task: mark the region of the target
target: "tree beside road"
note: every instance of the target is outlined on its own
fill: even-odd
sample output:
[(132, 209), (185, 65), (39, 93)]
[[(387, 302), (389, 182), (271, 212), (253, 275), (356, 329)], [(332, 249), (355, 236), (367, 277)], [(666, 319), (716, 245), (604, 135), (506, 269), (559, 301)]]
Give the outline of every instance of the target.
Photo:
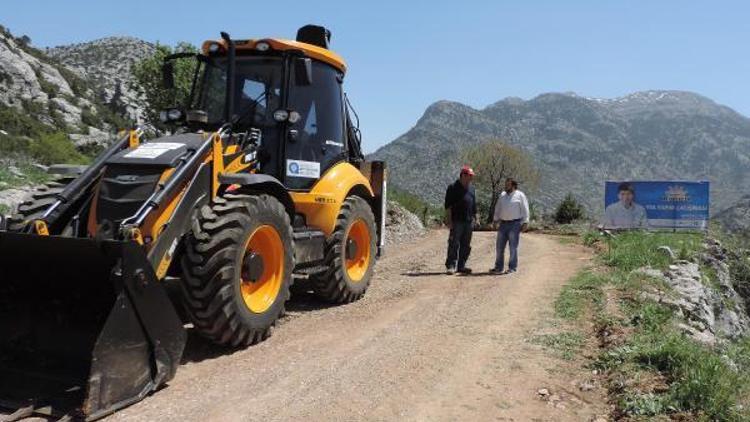
[(464, 161), (476, 171), (475, 184), (481, 196), (490, 195), (490, 203), (488, 208), (480, 207), (485, 213), (485, 223), (492, 224), (493, 214), (497, 200), (504, 187), (505, 180), (510, 177), (514, 178), (528, 192), (534, 192), (537, 188), (541, 179), (541, 175), (531, 155), (520, 148), (506, 144), (501, 140), (494, 140), (478, 145), (467, 150), (464, 156)]

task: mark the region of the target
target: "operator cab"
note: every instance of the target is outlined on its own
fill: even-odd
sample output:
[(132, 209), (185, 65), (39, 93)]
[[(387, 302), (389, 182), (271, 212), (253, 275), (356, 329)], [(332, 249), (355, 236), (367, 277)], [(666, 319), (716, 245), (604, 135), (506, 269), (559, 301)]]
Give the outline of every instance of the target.
[(309, 190), (326, 170), (341, 161), (354, 161), (362, 159), (358, 130), (352, 125), (342, 85), (347, 66), (340, 57), (328, 49), (330, 34), (325, 28), (309, 25), (298, 30), (297, 41), (274, 39), (248, 40), (231, 40), (224, 33), (221, 41), (206, 41), (199, 55), (189, 104), (183, 122), (192, 129), (215, 130), (230, 121), (234, 133), (255, 133), (258, 162), (257, 171), (277, 178), (290, 190)]

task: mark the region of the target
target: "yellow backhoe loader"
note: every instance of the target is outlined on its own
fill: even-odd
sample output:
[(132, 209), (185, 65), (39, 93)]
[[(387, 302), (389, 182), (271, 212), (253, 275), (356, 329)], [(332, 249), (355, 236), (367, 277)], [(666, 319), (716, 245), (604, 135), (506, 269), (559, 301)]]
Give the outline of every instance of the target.
[[(363, 159), (359, 132), (342, 86), (346, 68), (344, 61), (329, 49), (330, 31), (312, 24), (299, 29), (296, 40), (268, 39), (233, 40), (224, 32), (219, 40), (204, 42), (200, 53), (168, 56), (162, 68), (165, 87), (173, 86), (173, 62), (194, 59), (196, 67), (189, 104), (162, 112), (162, 119), (174, 128), (173, 135), (147, 140), (140, 130), (130, 130), (76, 177), (63, 178), (37, 190), (0, 229), (0, 406), (10, 408), (10, 420), (37, 413), (75, 419), (96, 419), (144, 398), (174, 377), (186, 343), (186, 325), (217, 344), (240, 348), (265, 340), (286, 306), (293, 280), (306, 280), (307, 287), (325, 300), (341, 304), (359, 299), (367, 289), (383, 243), (386, 190), (385, 163)], [(175, 302), (165, 288), (166, 280), (176, 280), (180, 299)]]

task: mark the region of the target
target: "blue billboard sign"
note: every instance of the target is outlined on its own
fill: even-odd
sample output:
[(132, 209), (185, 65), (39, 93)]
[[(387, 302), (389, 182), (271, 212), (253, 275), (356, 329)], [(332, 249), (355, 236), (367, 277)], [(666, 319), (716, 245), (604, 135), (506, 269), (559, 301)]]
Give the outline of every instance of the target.
[(606, 181), (605, 186), (605, 211), (602, 223), (603, 227), (609, 229), (662, 229), (685, 230), (704, 230), (708, 229), (709, 213), (709, 181)]

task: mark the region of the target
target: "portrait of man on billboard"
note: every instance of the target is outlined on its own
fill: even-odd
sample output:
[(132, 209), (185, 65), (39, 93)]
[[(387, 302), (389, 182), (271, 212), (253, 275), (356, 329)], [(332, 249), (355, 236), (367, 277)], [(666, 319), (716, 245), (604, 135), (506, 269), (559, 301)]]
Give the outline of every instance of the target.
[(635, 191), (633, 187), (630, 183), (621, 183), (618, 187), (618, 201), (606, 207), (605, 211), (604, 228), (613, 229), (644, 229), (648, 228), (648, 220), (645, 208), (635, 202)]

